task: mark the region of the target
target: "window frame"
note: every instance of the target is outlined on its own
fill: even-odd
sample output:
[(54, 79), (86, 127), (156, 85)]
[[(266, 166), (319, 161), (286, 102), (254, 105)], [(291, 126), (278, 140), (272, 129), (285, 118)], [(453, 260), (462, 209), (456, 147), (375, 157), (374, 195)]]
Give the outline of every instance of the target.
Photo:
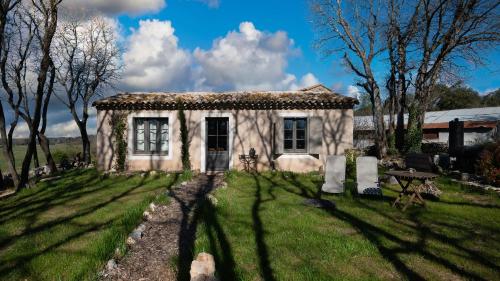
[[(208, 117), (205, 119), (206, 125), (206, 146), (207, 152), (228, 152), (229, 150), (229, 118), (223, 117)], [(209, 150), (209, 145), (210, 147), (209, 141), (210, 137), (215, 137), (216, 139), (216, 150)], [(209, 127), (209, 122), (211, 121), (216, 122), (216, 134), (210, 134)], [(219, 122), (222, 121), (226, 122), (225, 134), (220, 134), (219, 131)], [(222, 136), (225, 140), (225, 149), (223, 150), (219, 150), (219, 140)]]
[[(132, 121), (133, 123), (133, 155), (156, 155), (165, 156), (169, 155), (170, 149), (170, 130), (171, 130), (168, 117), (134, 117)], [(142, 120), (144, 123), (144, 150), (137, 150), (137, 123)], [(156, 143), (157, 150), (151, 151), (150, 144), (150, 123), (157, 122)], [(167, 151), (161, 151), (161, 127), (163, 124), (167, 124)]]
[[(283, 153), (286, 154), (307, 154), (308, 152), (308, 144), (309, 118), (307, 117), (284, 117), (283, 120), (283, 131), (281, 132), (283, 136)], [(304, 137), (304, 149), (297, 149), (297, 121), (300, 120), (305, 120)], [(288, 150), (285, 146), (285, 144), (286, 140), (290, 140), (285, 137), (285, 131), (287, 130), (285, 124), (287, 120), (292, 120), (293, 122), (292, 133), (292, 148)], [(303, 129), (298, 129), (301, 130)]]

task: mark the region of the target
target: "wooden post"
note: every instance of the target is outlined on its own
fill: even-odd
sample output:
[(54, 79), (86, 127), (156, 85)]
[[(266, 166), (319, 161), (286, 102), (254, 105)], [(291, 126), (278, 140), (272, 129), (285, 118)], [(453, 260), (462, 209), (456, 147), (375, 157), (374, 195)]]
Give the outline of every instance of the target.
[(459, 121), (457, 117), (455, 120), (449, 122), (449, 155), (455, 157), (460, 156), (463, 150), (464, 144), (464, 121)]

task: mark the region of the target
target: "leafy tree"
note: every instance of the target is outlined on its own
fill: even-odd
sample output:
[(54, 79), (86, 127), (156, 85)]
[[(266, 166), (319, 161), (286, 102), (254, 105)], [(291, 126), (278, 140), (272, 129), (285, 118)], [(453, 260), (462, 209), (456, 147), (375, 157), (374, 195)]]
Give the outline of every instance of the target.
[(429, 109), (438, 111), (443, 110), (448, 110), (468, 108), (472, 108), (481, 107), (482, 103), (481, 97), (479, 96), (478, 92), (473, 89), (462, 84), (454, 85), (450, 87), (446, 85), (442, 84), (437, 84), (434, 88), (432, 95), (434, 97), (433, 106)]
[(500, 88), (487, 94), (482, 98), (482, 102), (484, 106), (493, 107), (500, 106)]

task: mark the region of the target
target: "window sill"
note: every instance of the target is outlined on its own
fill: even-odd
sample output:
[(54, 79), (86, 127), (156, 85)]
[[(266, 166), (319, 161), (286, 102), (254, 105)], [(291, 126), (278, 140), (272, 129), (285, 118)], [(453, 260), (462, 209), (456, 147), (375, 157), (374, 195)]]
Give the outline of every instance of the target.
[(286, 158), (284, 159), (291, 158), (316, 158), (312, 155), (307, 153), (284, 153), (280, 155), (279, 154), (278, 158)]
[(128, 154), (127, 157), (128, 160), (170, 160), (172, 159), (172, 155), (170, 154), (137, 154), (131, 153), (133, 154)]
[(168, 153), (147, 153), (135, 152), (130, 155), (134, 156), (168, 156)]

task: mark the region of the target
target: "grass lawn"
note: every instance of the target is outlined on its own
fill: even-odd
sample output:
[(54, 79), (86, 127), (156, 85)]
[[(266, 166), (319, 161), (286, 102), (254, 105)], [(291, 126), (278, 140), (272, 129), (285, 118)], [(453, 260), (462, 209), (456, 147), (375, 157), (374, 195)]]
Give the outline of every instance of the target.
[(500, 276), (500, 200), (497, 194), (481, 194), (465, 190), (443, 178), (438, 181), (443, 193), (440, 201), (428, 201), (426, 209), (415, 205), (404, 212), (390, 205), (396, 196), (397, 186), (384, 186), (384, 199), (359, 198), (351, 192), (354, 186), (351, 180), (348, 184), (348, 191), (342, 195), (329, 195), (322, 198), (333, 200), (337, 208), (333, 210), (319, 209), (303, 205), (304, 198), (314, 197), (320, 178), (316, 175), (300, 175), (289, 173), (265, 173), (257, 176), (231, 172), (227, 177), (229, 188), (217, 190), (215, 194), (219, 202), (215, 208), (207, 202), (202, 205), (194, 255), (205, 250), (215, 256), (218, 274), (221, 280), (422, 280), (458, 280), (462, 279), (495, 280)]
[(125, 249), (124, 242), (128, 234), (141, 220), (143, 211), (155, 196), (178, 180), (177, 175), (160, 175), (147, 177), (133, 176), (113, 176), (103, 179), (94, 169), (66, 172), (61, 179), (39, 184), (36, 188), (22, 191), (14, 196), (0, 201), (0, 280), (85, 280), (94, 279), (106, 261), (113, 256), (116, 246)]

